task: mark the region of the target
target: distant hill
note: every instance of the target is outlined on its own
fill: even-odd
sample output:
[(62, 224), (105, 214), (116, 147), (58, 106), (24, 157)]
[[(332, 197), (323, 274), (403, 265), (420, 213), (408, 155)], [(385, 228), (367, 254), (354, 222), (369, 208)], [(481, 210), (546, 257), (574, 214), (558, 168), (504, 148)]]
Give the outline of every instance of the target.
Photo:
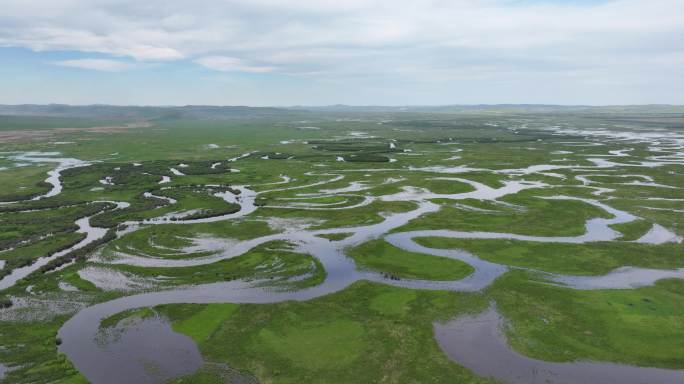
[(684, 106), (672, 105), (631, 105), (597, 106), (573, 105), (575, 106), (536, 104), (481, 104), (477, 105), (454, 105), (432, 106), (363, 106), (335, 105), (315, 107), (303, 106), (288, 107), (288, 109), (326, 112), (392, 112), (397, 113), (401, 112), (428, 113), (474, 113), (491, 112), (524, 113), (555, 113), (564, 112), (569, 113), (573, 112), (596, 113), (684, 113)]
[(9, 116), (23, 116), (73, 118), (117, 120), (147, 120), (170, 119), (224, 119), (276, 117), (286, 115), (302, 115), (304, 111), (289, 109), (269, 107), (223, 106), (128, 106), (94, 105), (77, 106), (58, 104), (41, 105), (26, 104), (22, 105), (0, 105), (0, 115)]
[(232, 106), (205, 106), (199, 105), (177, 106), (134, 106), (88, 105), (79, 106), (58, 104), (41, 105), (25, 104), (23, 105), (0, 105), (0, 116), (59, 118), (70, 118), (113, 121), (122, 120), (128, 121), (137, 120), (152, 121), (156, 120), (187, 119), (213, 120), (267, 118), (304, 117), (312, 113), (335, 113), (339, 114), (354, 113), (448, 113), (461, 114), (476, 113), (480, 114), (513, 113), (572, 113), (595, 114), (609, 113), (628, 114), (646, 113), (661, 114), (684, 114), (684, 106), (666, 105), (587, 106), (572, 106), (529, 104), (460, 105), (428, 106), (355, 106), (345, 105), (311, 106), (267, 107)]

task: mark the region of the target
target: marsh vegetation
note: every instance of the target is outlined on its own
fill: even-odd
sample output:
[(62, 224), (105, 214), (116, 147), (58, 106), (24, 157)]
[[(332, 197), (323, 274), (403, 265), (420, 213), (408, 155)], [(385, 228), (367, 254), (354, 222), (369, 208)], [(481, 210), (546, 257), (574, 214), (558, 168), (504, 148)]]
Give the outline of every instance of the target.
[[(95, 117), (73, 119), (74, 130), (57, 130), (67, 119), (9, 117), (0, 119), (0, 131), (41, 131), (0, 143), (0, 357), (6, 382), (106, 382), (124, 367), (129, 382), (156, 382), (160, 377), (180, 383), (245, 382), (299, 383), (303, 382), (482, 383), (507, 379), (453, 354), (435, 338), (435, 326), (495, 308), (508, 325), (502, 329), (507, 349), (530, 359), (554, 364), (621, 364), (642, 374), (655, 367), (684, 380), (684, 305), (684, 244), (684, 134), (678, 127), (684, 111), (595, 109), (587, 111), (513, 112), (503, 110), (483, 112), (243, 110), (222, 116), (219, 111), (161, 118), (156, 108), (134, 118), (146, 124), (113, 132), (86, 129)], [(164, 353), (142, 350), (127, 356), (145, 336), (165, 338)], [(190, 345), (197, 364), (173, 371), (174, 353)], [(560, 382), (578, 382), (559, 368)], [(97, 339), (105, 331), (120, 337)]]

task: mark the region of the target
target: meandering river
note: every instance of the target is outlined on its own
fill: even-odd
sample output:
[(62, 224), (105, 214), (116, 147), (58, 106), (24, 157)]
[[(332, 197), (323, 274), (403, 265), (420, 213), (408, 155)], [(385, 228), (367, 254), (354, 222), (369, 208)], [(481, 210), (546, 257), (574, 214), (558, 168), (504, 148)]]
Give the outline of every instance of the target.
[[(467, 199), (493, 200), (528, 189), (553, 187), (540, 182), (507, 181), (499, 189), (466, 179), (446, 178), (468, 184), (475, 190), (457, 194), (436, 194), (424, 189), (405, 187), (402, 192), (380, 197), (366, 196), (361, 203), (345, 207), (330, 207), (298, 205), (296, 209), (348, 209), (378, 201), (413, 201), (417, 206), (408, 212), (389, 214), (380, 223), (362, 226), (319, 230), (302, 229), (231, 243), (220, 252), (207, 257), (163, 259), (124, 254), (110, 262), (149, 267), (185, 267), (213, 263), (220, 260), (239, 256), (260, 244), (275, 240), (286, 240), (296, 245), (296, 251), (317, 258), (328, 275), (322, 284), (293, 292), (264, 287), (261, 281), (234, 281), (181, 287), (123, 297), (84, 308), (65, 323), (58, 332), (62, 342), (59, 348), (88, 379), (95, 383), (156, 382), (191, 373), (203, 363), (196, 346), (186, 337), (175, 333), (161, 320), (142, 320), (118, 339), (98, 344), (101, 320), (126, 310), (172, 303), (272, 303), (290, 300), (307, 300), (339, 291), (360, 280), (368, 280), (391, 285), (419, 289), (444, 289), (456, 291), (480, 291), (509, 270), (508, 266), (483, 260), (463, 250), (429, 248), (414, 242), (417, 237), (440, 237), (458, 239), (502, 239), (562, 243), (580, 243), (615, 240), (620, 234), (609, 226), (636, 220), (635, 216), (612, 207), (602, 201), (564, 196), (549, 197), (553, 199), (579, 200), (605, 210), (612, 217), (588, 219), (585, 234), (573, 237), (552, 237), (526, 236), (508, 233), (435, 230), (388, 233), (416, 218), (440, 208), (430, 200), (440, 198), (456, 200)], [(639, 377), (684, 379), (680, 371), (641, 368), (605, 363), (574, 362), (561, 364), (541, 362), (518, 355), (507, 346), (503, 337), (494, 331), (501, 325), (493, 309), (481, 315), (482, 325), (461, 319), (435, 327), (437, 337), (448, 356), (479, 374), (502, 379), (507, 382), (551, 382), (564, 383), (585, 382), (588, 377), (604, 378), (601, 383), (636, 383)], [(359, 269), (351, 258), (345, 256), (345, 249), (382, 237), (391, 244), (407, 251), (459, 260), (473, 267), (474, 272), (461, 280), (447, 281), (393, 279), (379, 273)], [(654, 283), (658, 279), (673, 277), (684, 278), (684, 269), (664, 270), (624, 267), (601, 276), (576, 276), (542, 273), (550, 280), (574, 289), (625, 289)], [(221, 196), (228, 202), (241, 204), (239, 212), (203, 219), (171, 221), (161, 218), (126, 223), (129, 227), (122, 235), (146, 225), (203, 223), (240, 218), (256, 211), (255, 198), (272, 190), (257, 192), (246, 186), (236, 186), (240, 194), (227, 193)], [(106, 229), (91, 227), (87, 217), (76, 222), (86, 238), (73, 247), (48, 258), (41, 258), (29, 267), (17, 269), (0, 281), (0, 289), (6, 288), (51, 260), (88, 244), (104, 236)], [(58, 172), (69, 167), (88, 165), (74, 159), (55, 159), (60, 165), (48, 175), (52, 190), (39, 198), (57, 195), (62, 190)], [(654, 243), (682, 240), (662, 227), (655, 228), (639, 242)], [(306, 185), (284, 186), (277, 190), (309, 188), (343, 180), (345, 175), (329, 174), (332, 178)], [(352, 182), (349, 187), (335, 189), (342, 194), (361, 190), (367, 186)], [(332, 233), (351, 233), (344, 240), (332, 241), (318, 236)], [(28, 161), (49, 161), (35, 153), (17, 158)], [(509, 173), (525, 174), (559, 168), (540, 167)], [(475, 346), (468, 355), (462, 347), (468, 343)], [(598, 167), (615, 166), (600, 160)], [(290, 183), (291, 179), (284, 175), (281, 185)], [(471, 330), (477, 337), (461, 330)]]

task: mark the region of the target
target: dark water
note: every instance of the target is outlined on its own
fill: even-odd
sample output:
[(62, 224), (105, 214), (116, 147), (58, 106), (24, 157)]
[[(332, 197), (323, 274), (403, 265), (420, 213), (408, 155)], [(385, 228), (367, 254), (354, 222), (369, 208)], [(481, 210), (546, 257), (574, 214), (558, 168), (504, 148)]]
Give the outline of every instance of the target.
[[(123, 260), (128, 264), (151, 266), (184, 266), (206, 264), (237, 256), (266, 241), (281, 239), (297, 244), (297, 251), (311, 255), (320, 261), (327, 274), (325, 281), (318, 286), (297, 291), (277, 291), (258, 287), (254, 282), (235, 281), (179, 288), (124, 297), (83, 309), (64, 324), (58, 333), (64, 342), (59, 348), (92, 383), (154, 383), (195, 372), (202, 364), (201, 356), (192, 340), (176, 333), (161, 319), (145, 319), (124, 332), (121, 337), (108, 343), (98, 343), (99, 324), (103, 319), (126, 310), (171, 303), (271, 303), (289, 300), (307, 300), (339, 291), (362, 279), (417, 289), (446, 289), (458, 291), (477, 291), (486, 287), (507, 270), (506, 266), (484, 261), (465, 251), (432, 249), (414, 243), (413, 238), (431, 236), (457, 238), (501, 238), (531, 241), (579, 243), (612, 240), (620, 235), (608, 225), (632, 221), (635, 217), (594, 200), (563, 197), (558, 198), (581, 200), (614, 214), (611, 219), (597, 218), (586, 222), (586, 234), (575, 237), (542, 237), (490, 232), (422, 231), (391, 234), (385, 239), (400, 249), (456, 259), (470, 264), (475, 270), (470, 276), (457, 281), (394, 280), (382, 275), (358, 270), (354, 262), (344, 254), (344, 249), (385, 235), (392, 230), (426, 213), (437, 211), (440, 207), (426, 199), (435, 198), (435, 194), (413, 189), (381, 199), (415, 201), (419, 206), (413, 211), (390, 215), (381, 223), (365, 226), (270, 235), (232, 245), (229, 250), (214, 256), (192, 259), (159, 259), (130, 256)], [(606, 363), (549, 363), (528, 358), (512, 351), (499, 331), (500, 320), (493, 309), (468, 321), (461, 319), (435, 327), (436, 338), (449, 357), (479, 374), (514, 383), (665, 383), (684, 382), (683, 372)], [(661, 272), (654, 270), (630, 268), (588, 278), (549, 274), (549, 279), (580, 289), (613, 288), (630, 288), (636, 285), (649, 284), (661, 277), (684, 276), (684, 270)], [(454, 199), (469, 198), (493, 199), (538, 185), (526, 183), (508, 183), (504, 188), (494, 189), (472, 182), (475, 192), (447, 196)], [(173, 224), (220, 221), (245, 216), (258, 208), (254, 204), (257, 193), (242, 187), (242, 193), (235, 198), (242, 208), (239, 212), (214, 218), (193, 220), (179, 220)], [(353, 233), (347, 239), (332, 242), (316, 236), (331, 233)], [(145, 224), (163, 223), (165, 220), (151, 220)], [(329, 180), (311, 185), (326, 184)]]
[[(418, 231), (387, 235), (387, 241), (406, 250), (462, 260), (474, 267), (475, 272), (463, 280), (440, 282), (417, 280), (393, 280), (380, 275), (359, 271), (353, 261), (344, 254), (344, 249), (379, 237), (423, 214), (438, 210), (438, 205), (424, 201), (413, 211), (388, 216), (382, 223), (362, 227), (300, 232), (284, 235), (282, 239), (296, 242), (298, 252), (310, 254), (319, 260), (327, 273), (326, 281), (317, 286), (297, 291), (279, 291), (260, 288), (253, 282), (236, 281), (185, 287), (164, 291), (145, 293), (120, 298), (83, 309), (64, 324), (58, 333), (64, 342), (59, 348), (88, 379), (95, 383), (109, 383), (112, 376), (123, 382), (158, 382), (160, 377), (176, 377), (191, 372), (199, 367), (200, 362), (196, 361), (188, 366), (176, 366), (175, 359), (187, 352), (186, 339), (177, 339), (169, 328), (159, 327), (139, 339), (124, 337), (113, 350), (103, 348), (95, 342), (100, 322), (105, 318), (126, 310), (171, 303), (271, 303), (289, 300), (307, 300), (340, 291), (356, 281), (366, 279), (389, 284), (422, 289), (447, 289), (465, 291), (476, 291), (485, 287), (506, 271), (507, 267), (481, 260), (472, 254), (457, 250), (439, 250), (421, 246), (413, 241), (413, 237), (434, 236), (462, 238), (462, 233), (451, 231)], [(672, 371), (607, 364), (585, 363), (557, 364), (540, 362), (517, 355), (506, 346), (504, 339), (496, 339), (495, 333), (489, 338), (470, 340), (471, 344), (496, 345), (497, 340), (503, 343), (499, 349), (503, 352), (497, 357), (508, 364), (495, 364), (501, 377), (522, 377), (518, 382), (535, 382), (537, 376), (547, 380), (561, 374), (571, 378), (576, 374), (581, 376), (574, 383), (596, 375), (614, 366), (621, 367), (619, 373), (635, 370), (640, 374), (668, 376)], [(611, 286), (628, 288), (637, 283), (649, 283), (653, 281), (653, 271), (633, 269), (625, 278), (615, 279), (616, 273), (593, 277), (591, 283), (567, 278), (558, 282), (585, 289), (600, 286), (608, 279)], [(468, 348), (464, 362), (450, 354), (461, 350), (451, 351), (445, 347), (445, 351), (456, 360), (476, 371), (476, 363), (481, 365), (485, 375), (495, 375), (485, 370), (491, 363), (494, 349), (478, 355), (478, 349)], [(580, 237), (580, 241), (613, 236), (613, 232), (603, 230), (609, 222), (626, 219), (618, 215), (612, 219), (595, 219), (593, 226), (587, 225), (588, 234)], [(150, 343), (163, 339), (166, 356), (155, 349), (142, 349), (138, 343), (142, 339)], [(331, 242), (315, 235), (338, 232), (354, 233), (342, 241)], [(438, 338), (443, 346), (455, 334), (447, 332), (449, 326), (436, 326)], [(193, 260), (200, 265), (217, 260)], [(145, 368), (157, 366), (159, 374)], [(136, 365), (135, 369), (121, 371), (131, 364)], [(471, 332), (485, 332), (488, 328), (482, 328)], [(495, 324), (489, 331), (498, 329)], [(577, 370), (585, 373), (571, 373)]]
[(168, 323), (160, 317), (135, 319), (122, 330), (114, 329), (115, 335), (110, 335), (103, 340), (104, 335), (99, 335), (97, 347), (112, 358), (105, 362), (106, 367), (102, 366), (103, 361), (92, 355), (90, 359), (86, 356), (88, 367), (88, 378), (94, 382), (107, 384), (152, 382), (163, 383), (173, 378), (190, 374), (199, 369), (204, 362), (195, 342), (187, 336), (173, 332)]
[(461, 317), (446, 323), (434, 325), (435, 336), (441, 348), (449, 358), (480, 376), (493, 378), (507, 384), (585, 384), (589, 383), (604, 384), (669, 384), (684, 383), (684, 370), (673, 370), (634, 366), (612, 363), (590, 362), (571, 362), (561, 363), (538, 360), (523, 355), (511, 349), (502, 330), (505, 322), (493, 306), (479, 315)]

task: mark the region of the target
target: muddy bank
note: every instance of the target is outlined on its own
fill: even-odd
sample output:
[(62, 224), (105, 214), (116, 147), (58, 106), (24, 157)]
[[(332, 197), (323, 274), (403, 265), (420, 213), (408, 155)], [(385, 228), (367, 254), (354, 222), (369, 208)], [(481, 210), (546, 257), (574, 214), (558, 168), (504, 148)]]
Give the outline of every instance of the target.
[(132, 129), (152, 127), (151, 123), (143, 121), (120, 125), (87, 127), (83, 128), (69, 127), (34, 130), (10, 130), (0, 132), (0, 141), (4, 142), (34, 140), (42, 140), (52, 138), (60, 135), (80, 132), (101, 133), (114, 133)]

